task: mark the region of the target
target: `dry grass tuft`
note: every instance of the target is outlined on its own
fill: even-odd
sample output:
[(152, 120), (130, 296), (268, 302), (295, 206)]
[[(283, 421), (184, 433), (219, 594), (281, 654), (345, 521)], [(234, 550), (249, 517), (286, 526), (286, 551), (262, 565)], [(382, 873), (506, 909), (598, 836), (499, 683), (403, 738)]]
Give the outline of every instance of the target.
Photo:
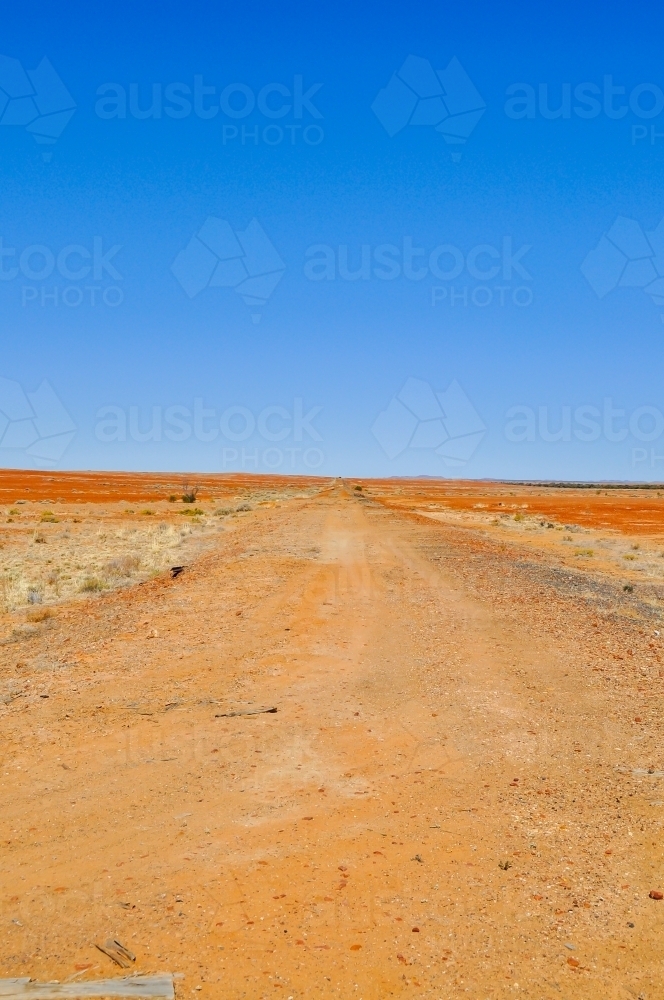
[(126, 554), (119, 557), (116, 557), (107, 562), (104, 567), (104, 575), (108, 578), (130, 578), (133, 574), (139, 570), (141, 563), (139, 558), (135, 555), (130, 554)]
[(42, 607), (29, 611), (27, 614), (27, 621), (31, 623), (39, 623), (55, 617), (54, 611), (48, 607)]

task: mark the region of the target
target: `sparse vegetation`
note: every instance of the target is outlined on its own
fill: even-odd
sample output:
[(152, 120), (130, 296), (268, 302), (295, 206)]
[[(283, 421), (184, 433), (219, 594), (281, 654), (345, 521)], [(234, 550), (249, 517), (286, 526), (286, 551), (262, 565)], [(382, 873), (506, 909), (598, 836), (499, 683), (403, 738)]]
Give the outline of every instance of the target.
[(59, 518), (57, 518), (53, 512), (49, 511), (44, 511), (41, 516), (40, 519), (41, 522), (59, 523)]
[(107, 588), (108, 585), (98, 578), (96, 577), (87, 577), (80, 586), (80, 592), (85, 593), (99, 592)]
[(192, 516), (203, 515), (206, 513), (202, 509), (198, 508), (188, 509), (180, 512), (181, 515), (188, 516)]

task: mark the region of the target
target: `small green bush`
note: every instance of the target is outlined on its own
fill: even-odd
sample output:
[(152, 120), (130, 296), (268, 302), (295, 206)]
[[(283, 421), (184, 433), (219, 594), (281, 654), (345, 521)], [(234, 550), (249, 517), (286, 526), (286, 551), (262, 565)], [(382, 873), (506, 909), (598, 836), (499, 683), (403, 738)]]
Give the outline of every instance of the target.
[(182, 502), (187, 503), (195, 503), (198, 495), (199, 490), (197, 486), (191, 487), (186, 481), (183, 485), (183, 489)]

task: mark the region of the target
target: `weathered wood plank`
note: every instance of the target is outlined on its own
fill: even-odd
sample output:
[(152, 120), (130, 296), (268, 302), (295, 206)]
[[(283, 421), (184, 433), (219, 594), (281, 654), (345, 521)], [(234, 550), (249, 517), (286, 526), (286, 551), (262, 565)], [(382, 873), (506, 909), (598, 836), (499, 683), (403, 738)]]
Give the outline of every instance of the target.
[(161, 974), (152, 976), (138, 976), (74, 983), (38, 983), (27, 978), (11, 979), (0, 979), (0, 996), (5, 1000), (57, 1000), (95, 997), (99, 998), (134, 997), (144, 1000), (175, 1000), (172, 974)]

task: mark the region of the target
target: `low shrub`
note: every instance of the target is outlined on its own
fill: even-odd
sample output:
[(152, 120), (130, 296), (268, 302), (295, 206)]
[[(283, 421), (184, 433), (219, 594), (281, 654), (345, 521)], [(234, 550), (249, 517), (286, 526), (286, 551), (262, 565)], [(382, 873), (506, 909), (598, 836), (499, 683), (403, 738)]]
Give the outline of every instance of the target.
[(197, 486), (190, 486), (186, 481), (183, 485), (182, 503), (195, 503), (198, 495), (199, 489)]

